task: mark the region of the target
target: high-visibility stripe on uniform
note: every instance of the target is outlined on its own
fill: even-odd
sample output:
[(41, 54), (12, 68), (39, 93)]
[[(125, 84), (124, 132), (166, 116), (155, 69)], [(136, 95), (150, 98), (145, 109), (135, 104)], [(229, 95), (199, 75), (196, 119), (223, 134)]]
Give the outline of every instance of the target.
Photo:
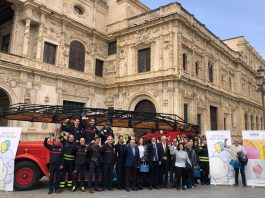
[(65, 182), (60, 182), (59, 186), (60, 188), (64, 188), (65, 186)]
[(68, 158), (65, 157), (64, 159), (68, 161), (74, 161), (76, 159)]
[(203, 156), (199, 156), (199, 161), (204, 162), (209, 162), (209, 157)]
[(67, 185), (68, 187), (72, 187), (72, 181), (67, 181)]
[(64, 154), (64, 159), (67, 160), (75, 160), (75, 156), (71, 155)]
[(205, 156), (199, 156), (200, 159), (209, 159), (209, 157)]

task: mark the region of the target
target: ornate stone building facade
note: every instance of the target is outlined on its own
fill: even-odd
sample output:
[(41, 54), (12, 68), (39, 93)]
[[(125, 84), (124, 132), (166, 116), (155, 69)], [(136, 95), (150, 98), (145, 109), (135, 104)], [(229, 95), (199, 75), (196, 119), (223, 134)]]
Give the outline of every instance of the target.
[[(222, 41), (182, 7), (177, 2), (152, 10), (147, 7), (137, 0), (5, 0), (0, 2), (0, 108), (4, 108), (10, 104), (23, 103), (57, 105), (81, 105), (92, 107), (137, 110), (144, 110), (177, 114), (189, 122), (201, 125), (201, 132), (212, 129), (230, 129), (233, 135), (240, 135), (243, 129), (263, 129), (261, 98), (260, 93), (256, 93), (255, 78), (256, 70), (261, 66), (265, 66), (265, 62), (243, 36)], [(19, 126), (23, 127), (22, 140), (37, 140), (54, 130), (56, 126), (44, 123), (32, 123), (2, 120), (0, 125)]]

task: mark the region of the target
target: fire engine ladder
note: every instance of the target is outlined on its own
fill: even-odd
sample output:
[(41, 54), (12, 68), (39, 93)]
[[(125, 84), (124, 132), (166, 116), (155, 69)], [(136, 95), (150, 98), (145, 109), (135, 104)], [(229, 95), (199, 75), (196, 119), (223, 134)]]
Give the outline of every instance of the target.
[(169, 131), (192, 132), (199, 133), (200, 129), (198, 125), (194, 125), (190, 123), (185, 122), (182, 118), (174, 114), (140, 112), (121, 110), (106, 109), (96, 108), (76, 108), (54, 105), (45, 105), (31, 104), (20, 103), (9, 106), (8, 108), (0, 110), (0, 119), (2, 118), (10, 120), (27, 121), (34, 122), (57, 123), (61, 123), (67, 119), (73, 120), (79, 118), (85, 117), (89, 119), (95, 119), (97, 126), (104, 126), (108, 123), (110, 123), (112, 127), (132, 128), (137, 129), (148, 129), (152, 131), (162, 130)]

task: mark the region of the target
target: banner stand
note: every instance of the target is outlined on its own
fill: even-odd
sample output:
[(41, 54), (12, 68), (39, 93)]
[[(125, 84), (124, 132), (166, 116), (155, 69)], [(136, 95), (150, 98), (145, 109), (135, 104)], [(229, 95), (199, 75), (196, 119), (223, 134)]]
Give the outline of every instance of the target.
[(206, 131), (207, 144), (208, 148), (209, 160), (210, 169), (211, 183), (213, 185), (233, 185), (235, 181), (234, 178), (234, 168), (229, 164), (232, 158), (232, 156), (230, 150), (224, 146), (224, 140), (228, 138), (227, 144), (231, 146), (231, 136), (230, 131), (225, 131), (221, 130), (223, 131)]
[(23, 128), (7, 127), (0, 127), (0, 190), (5, 191), (13, 191), (14, 175), (14, 170), (15, 158), (19, 141), (22, 129)]
[(265, 131), (242, 131), (243, 145), (248, 157), (248, 163), (245, 168), (246, 177), (247, 183), (248, 186), (257, 187), (265, 187)]

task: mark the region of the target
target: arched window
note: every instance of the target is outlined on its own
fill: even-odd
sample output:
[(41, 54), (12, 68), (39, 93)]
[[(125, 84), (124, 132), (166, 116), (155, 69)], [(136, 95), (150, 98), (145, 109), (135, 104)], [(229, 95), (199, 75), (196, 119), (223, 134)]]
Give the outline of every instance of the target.
[(199, 68), (200, 70), (199, 65), (198, 61), (196, 61), (195, 66), (195, 72), (198, 77), (199, 73)]
[(188, 62), (186, 53), (183, 53), (183, 70), (186, 71), (187, 71), (187, 64)]
[(137, 104), (135, 107), (135, 112), (145, 112), (152, 113), (156, 113), (156, 109), (154, 104), (151, 101), (147, 100), (143, 100), (138, 103)]
[[(143, 112), (152, 113), (156, 113), (156, 109), (154, 104), (151, 101), (147, 100), (141, 100), (140, 103), (139, 101), (135, 107), (134, 111), (137, 112)], [(138, 135), (142, 135), (150, 131), (151, 130), (141, 129), (134, 129), (134, 133)]]
[(245, 130), (248, 130), (248, 117), (246, 113), (244, 117), (245, 123)]
[[(4, 90), (0, 88), (0, 110), (7, 108), (8, 108), (11, 103), (11, 101), (10, 101), (8, 93)], [(0, 126), (8, 126), (8, 120), (6, 119), (0, 119)]]
[(213, 66), (211, 62), (209, 62), (208, 65), (208, 78), (209, 82), (211, 82), (212, 84), (213, 80)]
[(80, 71), (84, 71), (85, 61), (85, 48), (83, 44), (78, 41), (72, 41), (70, 44), (69, 62), (69, 68)]

